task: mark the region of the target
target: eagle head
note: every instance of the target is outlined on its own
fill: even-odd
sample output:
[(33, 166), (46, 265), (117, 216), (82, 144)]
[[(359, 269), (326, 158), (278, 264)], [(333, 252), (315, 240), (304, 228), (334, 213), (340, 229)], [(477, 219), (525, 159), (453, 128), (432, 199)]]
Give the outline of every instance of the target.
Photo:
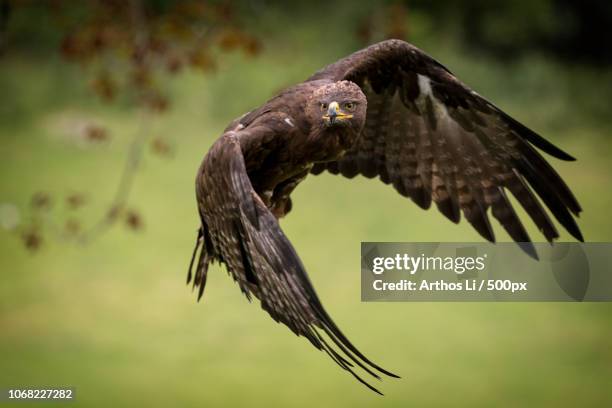
[(365, 96), (358, 85), (349, 81), (341, 81), (337, 82), (325, 84), (315, 90), (309, 104), (309, 115), (314, 123), (318, 123), (323, 128), (327, 128), (331, 130), (345, 129), (354, 132), (357, 136), (361, 131), (365, 122), (367, 105), (367, 101)]

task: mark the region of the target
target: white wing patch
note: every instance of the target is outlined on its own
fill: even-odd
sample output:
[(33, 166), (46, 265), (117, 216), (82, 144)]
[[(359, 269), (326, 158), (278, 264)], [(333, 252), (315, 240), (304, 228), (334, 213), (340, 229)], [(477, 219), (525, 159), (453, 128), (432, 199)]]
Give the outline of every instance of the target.
[(435, 98), (432, 89), (431, 84), (431, 80), (426, 76), (421, 75), (417, 74), (419, 88), (420, 92), (416, 102), (420, 110), (425, 111), (426, 107), (426, 101), (428, 97), (431, 99), (432, 104), (434, 113), (436, 118), (441, 119), (445, 119), (448, 115), (445, 105)]
[(419, 98), (426, 96), (430, 96), (433, 97), (430, 80), (428, 77), (418, 74), (417, 73), (418, 80), (418, 84), (420, 92)]
[(295, 126), (291, 120), (290, 118), (285, 118), (284, 121), (289, 125), (292, 127), (296, 127)]

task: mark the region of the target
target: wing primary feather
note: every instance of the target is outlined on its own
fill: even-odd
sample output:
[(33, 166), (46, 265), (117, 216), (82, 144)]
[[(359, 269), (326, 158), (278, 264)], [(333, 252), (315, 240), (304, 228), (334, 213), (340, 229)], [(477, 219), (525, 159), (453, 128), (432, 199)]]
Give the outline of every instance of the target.
[[(480, 181), (480, 185), (485, 194), (479, 194), (484, 206), (491, 206), (491, 212), (515, 242), (519, 243), (523, 242), (527, 243), (522, 248), (528, 255), (537, 259), (537, 255), (530, 238), (513, 208), (508, 200), (503, 188), (495, 183), (499, 184), (503, 183), (503, 175), (509, 171), (493, 159), (492, 153), (486, 149), (478, 135), (479, 129), (473, 127), (469, 133), (464, 129), (460, 131), (463, 137), (463, 146), (466, 150), (465, 154), (458, 153), (463, 158), (467, 166), (474, 169)], [(454, 117), (462, 117), (462, 113), (467, 111), (455, 111)]]
[(333, 354), (334, 358), (338, 360), (338, 364), (339, 364), (344, 368), (350, 367), (354, 367), (354, 365), (349, 361), (344, 358), (331, 347), (319, 333), (315, 331), (315, 332), (319, 339), (321, 343), (329, 352), (329, 353)]
[(566, 161), (575, 161), (576, 159), (538, 134), (516, 120), (489, 102), (488, 103), (493, 106), (504, 120), (509, 123), (513, 130), (537, 147), (543, 151), (559, 159)]
[[(549, 242), (558, 237), (559, 235), (554, 225), (548, 215), (523, 179), (516, 167), (521, 167), (519, 163), (515, 163), (517, 159), (503, 147), (518, 140), (512, 133), (502, 133), (498, 134), (490, 133), (490, 126), (494, 131), (500, 131), (492, 123), (481, 128), (475, 127), (475, 134), (477, 139), (483, 147), (493, 155), (495, 159), (492, 165), (496, 168), (493, 172), (497, 177), (499, 181), (499, 185), (508, 189), (516, 198), (532, 219)], [(505, 138), (513, 137), (509, 140)], [(487, 130), (490, 134), (486, 134)]]
[(574, 219), (558, 195), (537, 173), (531, 164), (527, 161), (523, 159), (522, 164), (523, 175), (551, 211), (557, 220), (566, 228), (568, 232), (578, 240), (584, 243), (584, 239), (581, 232)]
[(492, 214), (500, 223), (508, 233), (513, 240), (521, 247), (521, 249), (531, 257), (538, 260), (539, 258), (531, 239), (510, 203), (505, 192), (502, 187), (498, 187), (500, 199), (492, 203)]
[[(334, 332), (331, 328), (327, 327), (325, 329), (326, 332), (332, 340), (341, 350), (343, 352), (356, 364), (369, 374), (380, 381), (380, 376), (378, 375), (366, 366), (357, 358), (344, 346), (342, 341), (338, 340), (334, 334)], [(364, 357), (364, 361), (368, 361)]]
[[(319, 306), (317, 309), (319, 313), (321, 318), (328, 326), (331, 332), (336, 336), (337, 336), (341, 343), (345, 345), (348, 349), (365, 362), (372, 367), (384, 374), (396, 378), (400, 378), (399, 376), (386, 370), (372, 362), (362, 354), (359, 350), (355, 348), (352, 344), (343, 334), (340, 330), (331, 319), (327, 313), (316, 299)], [(348, 352), (349, 357), (352, 355)]]
[(364, 380), (360, 377), (353, 371), (351, 369), (347, 369), (347, 371), (353, 375), (358, 381), (374, 392), (382, 396), (384, 396), (385, 395), (376, 388)]
[[(352, 370), (353, 365), (348, 361), (346, 360), (331, 348), (327, 342), (319, 335), (323, 345), (323, 349), (332, 359), (335, 362), (342, 368), (347, 371), (353, 376), (361, 383), (371, 390), (375, 392), (380, 395), (384, 395), (380, 391), (363, 379)], [(369, 370), (365, 369), (368, 372), (377, 378), (380, 379), (379, 377), (373, 374)], [(363, 368), (365, 367), (359, 365)]]
[(345, 370), (349, 371), (349, 367), (346, 365), (347, 361), (344, 359), (328, 345), (322, 343), (322, 345), (321, 349), (339, 366), (344, 370)]
[(532, 219), (538, 228), (544, 235), (549, 243), (560, 236), (554, 224), (523, 178), (516, 169), (512, 169), (512, 173), (508, 175), (503, 184), (513, 195), (518, 201)]
[(521, 150), (524, 156), (524, 161), (529, 163), (534, 170), (537, 169), (538, 176), (545, 179), (547, 184), (551, 186), (564, 204), (573, 214), (578, 215), (582, 210), (580, 205), (575, 197), (567, 185), (550, 165), (530, 146), (527, 143), (523, 142)]
[(531, 241), (517, 241), (516, 243), (519, 247), (524, 252), (529, 256), (536, 261), (539, 261), (539, 255), (538, 255), (534, 245)]

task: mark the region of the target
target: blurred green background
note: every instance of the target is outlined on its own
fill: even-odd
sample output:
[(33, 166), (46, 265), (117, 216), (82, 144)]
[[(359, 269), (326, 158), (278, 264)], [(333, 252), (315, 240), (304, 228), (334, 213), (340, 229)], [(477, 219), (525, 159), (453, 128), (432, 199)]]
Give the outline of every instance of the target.
[[(563, 1), (502, 2), (494, 9), (486, 2), (316, 2), (305, 4), (250, 1), (231, 6), (231, 18), (219, 18), (221, 30), (230, 23), (258, 39), (239, 53), (223, 47), (212, 48), (216, 68), (210, 72), (186, 67), (174, 75), (157, 75), (154, 87), (172, 104), (167, 108), (146, 111), (129, 90), (109, 102), (91, 92), (91, 79), (105, 62), (103, 57), (76, 63), (58, 53), (64, 33), (83, 23), (87, 7), (68, 12), (63, 24), (54, 25), (47, 9), (31, 2), (2, 2), (3, 17), (0, 65), (0, 202), (5, 230), (0, 231), (0, 387), (76, 386), (76, 406), (401, 406), (612, 406), (612, 308), (611, 304), (529, 303), (360, 303), (360, 241), (481, 241), (465, 222), (455, 226), (434, 210), (424, 212), (380, 182), (363, 179), (347, 180), (329, 175), (310, 177), (293, 193), (294, 209), (280, 224), (298, 251), (323, 302), (344, 333), (371, 359), (403, 377), (378, 384), (385, 397), (369, 392), (322, 354), (245, 299), (222, 268), (213, 266), (203, 300), (199, 305), (184, 280), (198, 222), (194, 194), (194, 174), (207, 149), (230, 120), (258, 105), (283, 87), (303, 80), (319, 68), (370, 43), (391, 36), (403, 36), (435, 57), (475, 90), (579, 159), (572, 164), (550, 159), (584, 206), (579, 224), (587, 241), (611, 241), (612, 72), (603, 42), (609, 32), (584, 33), (606, 27), (605, 3), (588, 2), (591, 21)], [(133, 136), (143, 132), (147, 139), (129, 198), (130, 214), (85, 246), (74, 241), (80, 230), (87, 230), (107, 209), (119, 182)], [(168, 2), (150, 2), (163, 15)], [(509, 239), (495, 224), (498, 240)], [(573, 49), (583, 35), (591, 41)], [(542, 239), (527, 221), (532, 238)], [(91, 136), (92, 122), (101, 133)]]

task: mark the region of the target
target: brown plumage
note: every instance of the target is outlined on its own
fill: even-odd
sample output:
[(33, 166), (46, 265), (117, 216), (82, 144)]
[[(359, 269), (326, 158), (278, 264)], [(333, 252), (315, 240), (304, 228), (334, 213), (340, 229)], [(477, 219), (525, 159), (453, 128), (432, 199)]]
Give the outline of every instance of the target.
[(198, 172), (196, 190), (201, 223), (187, 281), (192, 281), (192, 269), (198, 248), (202, 246), (193, 281), (202, 297), (209, 263), (213, 261), (224, 263), (246, 297), (255, 295), (269, 314), (325, 352), (339, 365), (373, 390), (379, 392), (356, 374), (356, 365), (378, 379), (377, 372), (395, 376), (371, 362), (348, 341), (324, 310), (293, 247), (280, 228), (277, 219), (291, 211), (290, 193), (310, 173), (318, 174), (326, 170), (350, 178), (360, 174), (369, 178), (377, 177), (426, 210), (434, 202), (442, 214), (457, 224), (462, 216), (488, 241), (496, 240), (486, 211), (491, 213), (528, 254), (537, 257), (530, 238), (510, 203), (506, 193), (511, 192), (549, 242), (558, 237), (558, 232), (536, 195), (559, 222), (579, 241), (582, 237), (574, 218), (581, 210), (576, 199), (560, 177), (538, 152), (537, 148), (559, 159), (569, 160), (573, 158), (509, 116), (463, 84), (442, 65), (412, 45), (398, 40), (389, 40), (370, 46), (326, 67), (304, 82), (282, 92), (261, 107), (233, 121), (208, 152)]

